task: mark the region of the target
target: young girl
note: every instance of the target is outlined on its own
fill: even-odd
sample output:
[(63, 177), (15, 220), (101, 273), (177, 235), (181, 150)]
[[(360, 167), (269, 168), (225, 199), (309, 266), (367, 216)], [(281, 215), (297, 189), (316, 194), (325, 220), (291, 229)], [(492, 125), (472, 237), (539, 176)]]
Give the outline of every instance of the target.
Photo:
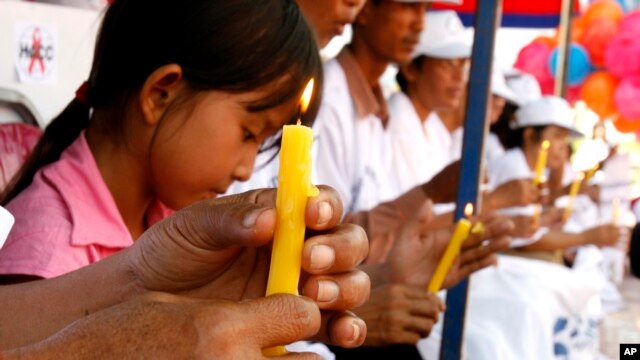
[[(263, 140), (297, 117), (297, 103), (306, 82), (312, 77), (316, 78), (315, 95), (322, 86), (321, 63), (313, 36), (293, 0), (228, 0), (222, 1), (118, 0), (107, 9), (97, 41), (92, 69), (88, 81), (78, 92), (76, 97), (48, 127), (33, 155), (4, 195), (1, 202), (16, 216), (16, 224), (0, 254), (0, 271), (4, 283), (53, 277), (97, 261), (130, 245), (146, 229), (171, 209), (180, 209), (198, 200), (212, 198), (225, 191), (233, 181), (247, 180), (252, 171), (255, 157)], [(303, 121), (315, 118), (319, 96), (314, 96), (311, 108)]]
[[(565, 152), (569, 135), (581, 135), (572, 124), (572, 113), (569, 105), (564, 99), (553, 96), (545, 96), (526, 104), (517, 111), (514, 125), (512, 147), (503, 155), (490, 162), (488, 168), (489, 178), (494, 188), (512, 179), (531, 179), (534, 175), (534, 171), (542, 142), (546, 140), (550, 142), (546, 168), (553, 169), (563, 167), (567, 157)], [(619, 240), (621, 229), (610, 224), (597, 226), (579, 233), (570, 233), (562, 231), (558, 216), (543, 216), (543, 227), (539, 229), (533, 220), (536, 205), (532, 204), (525, 207), (514, 207), (501, 210), (511, 215), (517, 215), (521, 222), (516, 230), (518, 238), (511, 245), (517, 248), (518, 255), (525, 255), (552, 261), (562, 263), (562, 251), (569, 248), (583, 245), (612, 246)]]

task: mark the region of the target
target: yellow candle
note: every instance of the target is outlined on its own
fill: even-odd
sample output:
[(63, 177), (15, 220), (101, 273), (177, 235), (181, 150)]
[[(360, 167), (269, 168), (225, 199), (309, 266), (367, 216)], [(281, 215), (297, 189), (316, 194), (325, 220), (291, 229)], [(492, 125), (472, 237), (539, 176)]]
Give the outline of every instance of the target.
[[(468, 238), (471, 227), (471, 222), (465, 218), (458, 219), (458, 221), (451, 239), (428, 285), (428, 291), (434, 293), (440, 290), (447, 274), (460, 251), (463, 242)], [(473, 212), (473, 205), (469, 203), (465, 207), (465, 215), (470, 216)]]
[(539, 151), (535, 169), (534, 184), (537, 186), (544, 182), (544, 171), (546, 167), (547, 160), (548, 154), (548, 150), (550, 146), (550, 142), (548, 140), (544, 140), (541, 145)]
[(612, 224), (617, 227), (619, 219), (620, 215), (620, 199), (616, 197), (612, 201)]
[[(279, 293), (298, 294), (298, 285), (301, 269), (301, 259), (306, 226), (305, 221), (305, 211), (308, 197), (318, 196), (319, 190), (311, 184), (311, 171), (312, 167), (311, 150), (313, 135), (311, 128), (298, 124), (284, 126), (280, 154), (280, 163), (276, 204), (277, 220), (274, 237), (269, 275), (266, 292), (266, 296)], [(311, 79), (304, 91), (301, 101), (301, 115), (305, 111), (309, 103), (313, 86), (313, 79)], [(287, 353), (283, 345), (263, 350), (265, 356), (279, 356)]]
[(599, 164), (596, 164), (593, 168), (589, 169), (585, 177), (585, 181), (589, 181), (595, 174), (599, 168)]
[(563, 217), (563, 222), (566, 222), (569, 218), (571, 214), (573, 205), (576, 197), (578, 193), (582, 182), (585, 177), (584, 173), (579, 173), (576, 178), (572, 184), (570, 188), (569, 195), (569, 202), (564, 212)]

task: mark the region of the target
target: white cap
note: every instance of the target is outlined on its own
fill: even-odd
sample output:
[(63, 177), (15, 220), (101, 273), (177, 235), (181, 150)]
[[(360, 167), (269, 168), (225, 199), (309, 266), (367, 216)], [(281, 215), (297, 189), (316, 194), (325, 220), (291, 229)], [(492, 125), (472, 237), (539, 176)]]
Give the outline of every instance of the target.
[(416, 58), (423, 55), (435, 58), (448, 59), (463, 58), (467, 58), (471, 56), (472, 48), (472, 38), (465, 28), (455, 11), (451, 10), (443, 11), (429, 11), (425, 16), (425, 28), (422, 32), (418, 43), (412, 57)]
[(492, 70), (491, 83), (491, 90), (492, 94), (499, 96), (512, 103), (516, 105), (522, 105), (518, 97), (508, 86), (503, 72), (499, 66), (494, 65)]
[(517, 105), (521, 106), (531, 101), (539, 99), (542, 95), (540, 86), (537, 80), (533, 75), (514, 69), (508, 69), (504, 74), (507, 85), (517, 97), (519, 101)]
[(537, 126), (543, 126), (554, 125), (569, 130), (572, 136), (584, 136), (575, 127), (573, 123), (574, 114), (568, 102), (562, 98), (554, 96), (544, 96), (536, 100), (528, 102), (517, 110), (515, 116), (515, 122), (511, 123), (513, 129)]
[(1, 249), (14, 223), (14, 219), (12, 215), (6, 210), (0, 206), (0, 249)]

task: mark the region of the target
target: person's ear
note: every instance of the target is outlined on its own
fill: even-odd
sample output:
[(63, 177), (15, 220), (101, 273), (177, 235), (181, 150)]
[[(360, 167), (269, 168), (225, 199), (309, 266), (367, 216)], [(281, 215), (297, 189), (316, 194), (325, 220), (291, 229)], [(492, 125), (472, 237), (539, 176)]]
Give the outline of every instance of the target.
[(139, 100), (145, 123), (150, 125), (154, 125), (158, 123), (171, 103), (176, 99), (183, 84), (183, 75), (182, 68), (176, 64), (169, 64), (160, 67), (150, 74), (144, 83), (140, 92)]

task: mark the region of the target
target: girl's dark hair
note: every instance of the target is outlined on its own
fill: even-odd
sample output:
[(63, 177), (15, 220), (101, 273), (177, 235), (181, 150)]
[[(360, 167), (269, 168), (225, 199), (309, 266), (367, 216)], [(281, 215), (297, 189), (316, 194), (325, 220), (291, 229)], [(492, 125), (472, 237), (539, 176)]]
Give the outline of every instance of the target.
[(89, 124), (90, 109), (109, 111), (109, 124), (94, 124), (102, 131), (122, 133), (124, 114), (127, 105), (152, 72), (162, 66), (175, 63), (182, 67), (185, 81), (194, 91), (217, 90), (237, 93), (265, 89), (268, 94), (256, 104), (248, 104), (249, 111), (260, 111), (274, 107), (299, 96), (310, 77), (316, 78), (313, 100), (302, 121), (308, 125), (312, 123), (319, 107), (322, 84), (322, 65), (312, 32), (293, 0), (116, 0), (107, 10), (97, 39), (92, 67), (88, 81), (89, 88), (86, 104), (74, 99), (49, 125), (30, 157), (0, 199), (1, 204), (6, 204), (29, 185), (38, 169), (59, 159), (61, 154)]
[[(496, 135), (504, 148), (511, 148), (515, 147), (514, 142), (514, 136), (515, 138), (514, 131), (511, 127), (510, 124), (515, 121), (515, 113), (519, 107), (511, 102), (506, 102), (505, 106), (497, 121), (490, 126), (490, 131)], [(522, 137), (519, 134), (518, 137)]]
[(548, 126), (543, 125), (541, 126), (534, 126), (522, 128), (511, 130), (511, 135), (509, 136), (509, 140), (505, 147), (508, 149), (516, 148), (517, 147), (522, 148), (524, 144), (524, 131), (527, 129), (533, 129), (535, 136), (536, 140), (539, 140), (541, 138), (543, 130)]

